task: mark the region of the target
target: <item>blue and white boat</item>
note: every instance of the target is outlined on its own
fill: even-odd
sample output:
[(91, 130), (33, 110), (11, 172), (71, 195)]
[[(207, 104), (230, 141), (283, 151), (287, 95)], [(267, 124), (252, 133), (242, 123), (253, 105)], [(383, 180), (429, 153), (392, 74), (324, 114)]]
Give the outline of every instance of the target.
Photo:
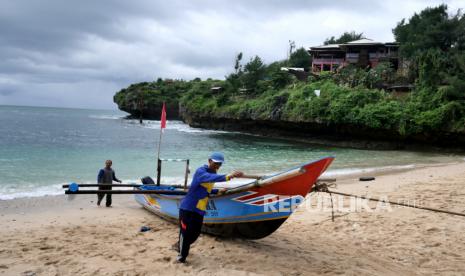
[[(304, 200), (321, 174), (327, 169), (334, 159), (333, 157), (326, 157), (319, 160), (305, 164), (277, 174), (259, 179), (228, 190), (223, 194), (210, 196), (202, 230), (203, 232), (228, 237), (239, 237), (249, 239), (257, 239), (265, 237), (277, 230)], [(177, 186), (152, 184), (135, 187), (135, 190), (142, 193), (135, 194), (135, 198), (143, 207), (156, 215), (178, 224), (179, 205), (184, 196), (181, 192), (186, 190)]]

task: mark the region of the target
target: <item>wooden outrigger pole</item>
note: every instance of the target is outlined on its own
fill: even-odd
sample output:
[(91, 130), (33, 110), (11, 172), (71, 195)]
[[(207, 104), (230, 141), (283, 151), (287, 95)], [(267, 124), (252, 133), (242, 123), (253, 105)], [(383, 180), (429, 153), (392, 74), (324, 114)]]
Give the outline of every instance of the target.
[(66, 190), (65, 193), (66, 194), (70, 195), (75, 194), (152, 194), (171, 195), (186, 195), (187, 193), (186, 191), (172, 190), (80, 190), (74, 191)]

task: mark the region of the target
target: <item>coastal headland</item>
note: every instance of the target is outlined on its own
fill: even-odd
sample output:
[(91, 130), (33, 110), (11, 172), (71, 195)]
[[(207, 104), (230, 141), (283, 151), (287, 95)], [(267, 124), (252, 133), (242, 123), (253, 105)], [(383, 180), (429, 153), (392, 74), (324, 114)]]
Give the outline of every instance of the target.
[(432, 146), (455, 149), (465, 149), (465, 65), (465, 44), (464, 35), (465, 17), (462, 12), (449, 13), (447, 5), (443, 4), (436, 7), (429, 7), (399, 22), (392, 29), (395, 42), (381, 42), (365, 37), (363, 33), (346, 32), (338, 38), (330, 37), (319, 46), (305, 45), (296, 49), (291, 40), (288, 59), (266, 63), (258, 56), (252, 56), (248, 62), (242, 62), (243, 52), (238, 53), (230, 73), (223, 79), (161, 79), (133, 84), (116, 93), (114, 101), (120, 109), (130, 113), (134, 117), (160, 118), (156, 115), (164, 102), (169, 105), (173, 118), (180, 118), (192, 126), (217, 129), (245, 131), (272, 136), (284, 136), (324, 141), (329, 144), (370, 148), (409, 148), (413, 145)]

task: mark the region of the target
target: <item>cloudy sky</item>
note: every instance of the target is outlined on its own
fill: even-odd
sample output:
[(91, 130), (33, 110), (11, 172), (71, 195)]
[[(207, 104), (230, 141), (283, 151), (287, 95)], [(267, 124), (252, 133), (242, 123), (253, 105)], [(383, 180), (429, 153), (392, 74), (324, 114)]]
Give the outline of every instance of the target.
[(267, 63), (286, 58), (290, 40), (294, 40), (297, 47), (319, 46), (327, 37), (340, 35), (345, 31), (363, 32), (366, 37), (379, 41), (393, 41), (392, 28), (403, 18), (407, 18), (427, 7), (447, 3), (450, 13), (465, 6), (462, 0), (439, 1), (427, 0), (364, 0), (354, 1), (272, 0), (196, 1), (116, 0), (112, 1), (96, 0), (65, 1), (60, 0), (1, 0), (0, 5), (0, 104), (115, 109), (112, 97), (116, 92), (132, 83), (144, 81), (154, 81), (157, 77), (191, 79), (196, 77), (207, 78), (222, 78), (233, 70), (234, 56), (243, 51), (245, 61), (257, 54)]

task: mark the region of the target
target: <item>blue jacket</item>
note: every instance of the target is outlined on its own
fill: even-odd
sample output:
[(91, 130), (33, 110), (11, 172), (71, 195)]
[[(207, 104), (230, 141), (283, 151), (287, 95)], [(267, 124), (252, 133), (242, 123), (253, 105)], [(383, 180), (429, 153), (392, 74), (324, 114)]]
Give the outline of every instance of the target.
[(197, 169), (192, 180), (191, 185), (187, 194), (181, 202), (180, 209), (196, 212), (204, 216), (208, 201), (209, 195), (218, 193), (218, 189), (213, 189), (215, 182), (221, 182), (228, 181), (229, 177), (225, 175), (221, 175), (217, 174), (208, 168), (208, 165), (205, 165)]
[[(100, 170), (97, 177), (97, 183), (102, 184), (112, 184), (112, 182), (107, 180), (107, 182), (105, 182), (104, 175), (105, 175), (105, 171), (104, 169), (100, 169)], [(112, 180), (115, 181), (120, 182), (120, 180), (116, 178), (114, 170), (112, 168)]]

